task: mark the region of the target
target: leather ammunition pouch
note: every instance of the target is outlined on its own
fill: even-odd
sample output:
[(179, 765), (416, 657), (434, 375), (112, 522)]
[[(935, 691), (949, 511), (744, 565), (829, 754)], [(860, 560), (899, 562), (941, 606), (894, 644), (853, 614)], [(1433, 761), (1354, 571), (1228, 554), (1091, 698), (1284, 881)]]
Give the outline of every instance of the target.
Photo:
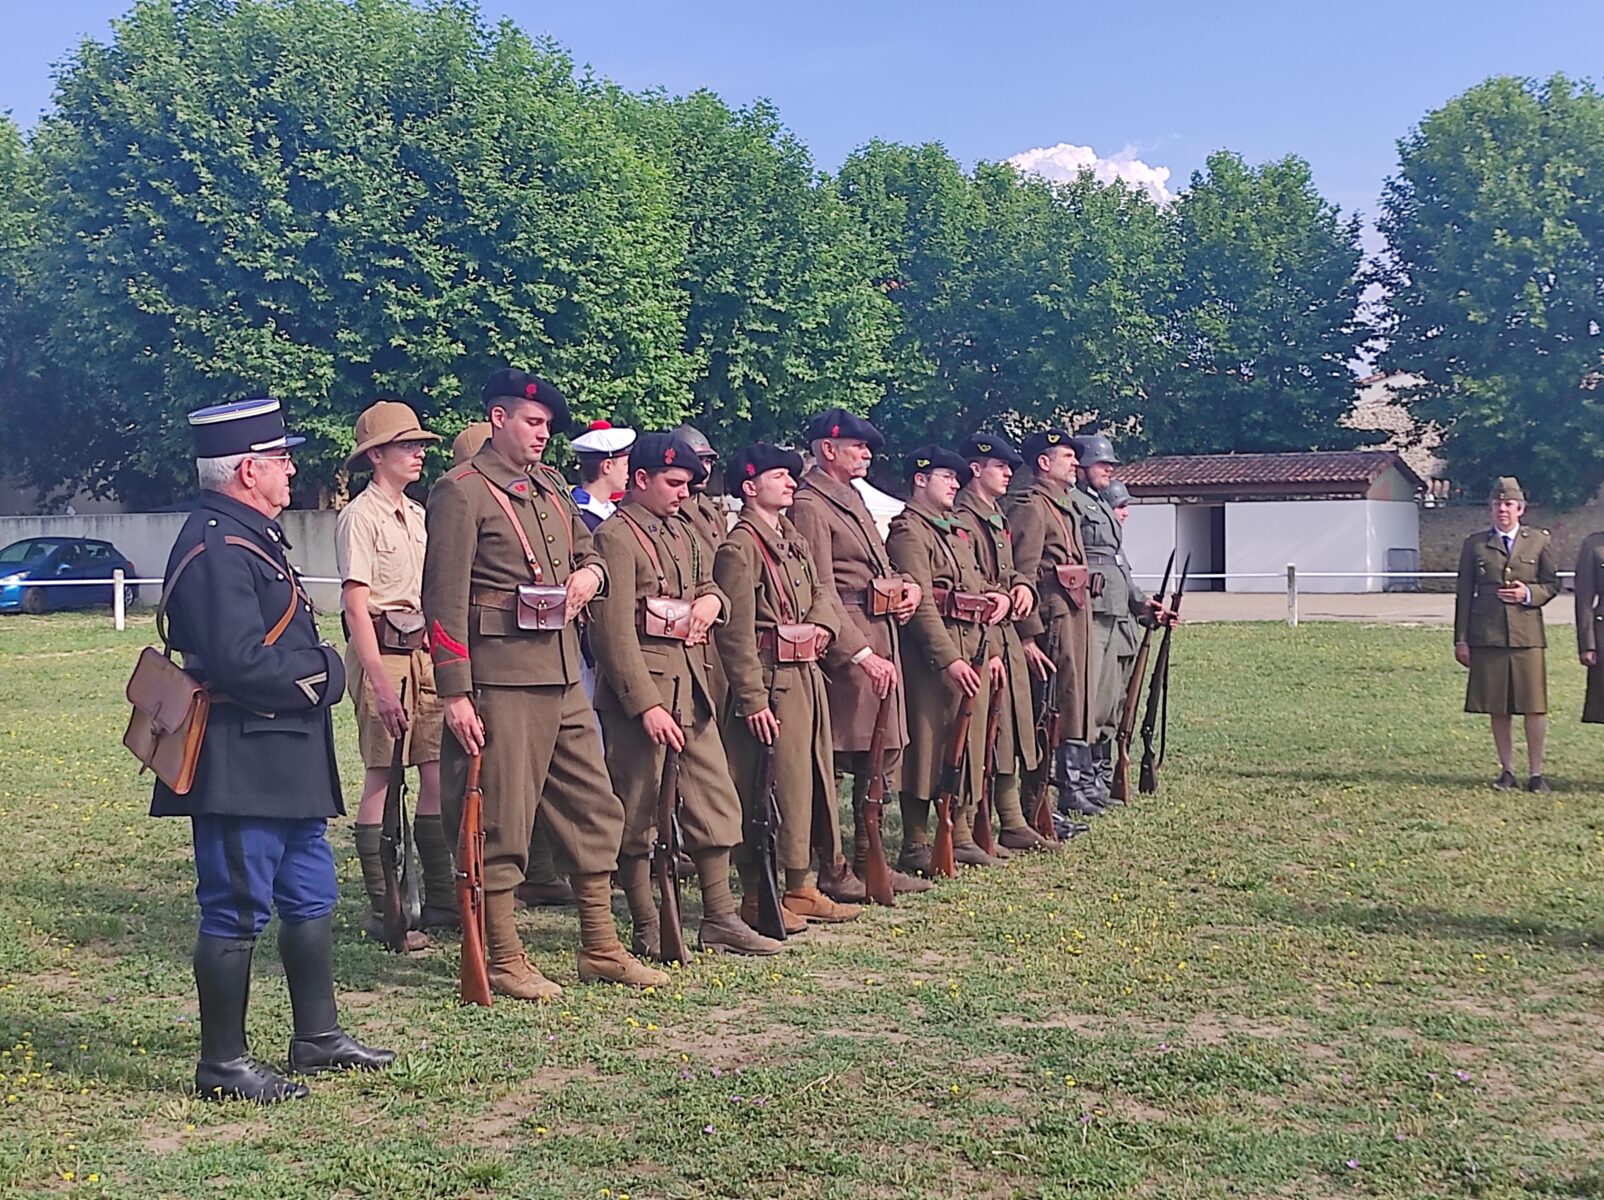
[(425, 647), (425, 617), (419, 612), (401, 610), (380, 612), (372, 617), (373, 624), (380, 652), (390, 654), (409, 654)]
[(891, 615), (897, 606), (903, 602), (906, 592), (906, 581), (899, 578), (873, 578), (866, 593), (867, 599), (866, 609), (870, 616), (882, 616)]
[[(1050, 568), (1043, 572), (1044, 577), (1050, 577), (1062, 590), (1073, 608), (1078, 609), (1084, 607), (1091, 592), (1093, 576), (1088, 567), (1082, 564), (1067, 563)], [(1098, 581), (1097, 594), (1101, 593), (1101, 577), (1096, 577)]]
[(758, 641), (759, 650), (766, 653), (773, 653), (776, 664), (798, 664), (818, 661), (818, 641), (821, 627), (813, 623), (787, 623), (760, 634)]
[(518, 586), (516, 593), (515, 619), (518, 629), (529, 631), (552, 631), (561, 629), (568, 623), (566, 587), (553, 585), (527, 584)]
[(979, 593), (936, 587), (933, 597), (939, 611), (944, 618), (968, 624), (983, 624), (991, 614), (994, 603), (989, 596)]
[(644, 597), (640, 601), (641, 632), (648, 637), (685, 641), (689, 633), (693, 602), (686, 599), (661, 595)]

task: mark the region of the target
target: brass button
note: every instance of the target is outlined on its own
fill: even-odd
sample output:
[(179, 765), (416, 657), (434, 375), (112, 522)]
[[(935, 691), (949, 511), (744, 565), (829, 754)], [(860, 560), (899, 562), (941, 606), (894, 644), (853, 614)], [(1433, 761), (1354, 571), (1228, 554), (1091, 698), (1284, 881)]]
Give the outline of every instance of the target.
[(548, 543), (554, 543), (555, 538), (551, 535), (547, 535), (546, 539)]

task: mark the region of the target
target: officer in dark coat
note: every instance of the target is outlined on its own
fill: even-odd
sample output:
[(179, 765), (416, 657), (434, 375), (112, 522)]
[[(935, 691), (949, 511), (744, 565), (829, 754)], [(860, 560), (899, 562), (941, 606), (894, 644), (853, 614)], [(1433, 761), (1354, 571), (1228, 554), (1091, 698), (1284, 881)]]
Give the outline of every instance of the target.
[(327, 819), (344, 813), (336, 767), (331, 711), (345, 691), (342, 657), (318, 633), (311, 607), (286, 556), (288, 543), (274, 519), (290, 501), (291, 448), (305, 439), (286, 435), (278, 400), (263, 397), (190, 413), (202, 495), (172, 548), (166, 569), (165, 614), (170, 645), (183, 653), (184, 669), (213, 690), (213, 701), (192, 786), (183, 796), (157, 781), (152, 816), (188, 816), (192, 823), (200, 923), (193, 961), (200, 1006), (201, 1050), (195, 1089), (205, 1099), (243, 1098), (265, 1103), (306, 1097), (308, 1090), (250, 1056), (244, 1031), (255, 942), (276, 909), (280, 918), (278, 944), (291, 996), (294, 1026), (288, 1057), (291, 1073), (385, 1066), (395, 1053), (366, 1047), (348, 1036), (338, 1025), (332, 973), (332, 913), (338, 893), (332, 852), (325, 836)]

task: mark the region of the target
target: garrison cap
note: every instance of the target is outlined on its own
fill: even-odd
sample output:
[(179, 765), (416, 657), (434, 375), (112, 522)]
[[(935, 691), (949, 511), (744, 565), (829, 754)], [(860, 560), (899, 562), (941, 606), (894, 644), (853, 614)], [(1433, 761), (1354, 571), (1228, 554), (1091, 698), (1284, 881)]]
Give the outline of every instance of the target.
[(960, 447), (959, 454), (967, 462), (988, 458), (1000, 460), (1012, 467), (1021, 466), (1024, 460), (1011, 442), (1004, 436), (987, 431), (976, 431)]
[(904, 460), (903, 478), (910, 479), (917, 473), (927, 473), (942, 468), (950, 469), (955, 473), (961, 485), (969, 483), (972, 473), (965, 459), (948, 449), (933, 445), (928, 445), (917, 449)]
[(878, 453), (884, 448), (884, 437), (872, 423), (839, 407), (825, 410), (812, 418), (804, 428), (804, 440), (810, 443), (823, 439), (844, 438), (864, 441), (874, 453)]
[(472, 423), (460, 432), (452, 443), (452, 456), (453, 466), (461, 465), (474, 457), (489, 439), (492, 429), (487, 421)]
[(716, 461), (718, 454), (705, 434), (695, 427), (688, 424), (682, 424), (674, 428), (671, 432), (692, 447), (698, 456), (710, 457)]
[(1129, 505), (1131, 501), (1131, 495), (1127, 486), (1123, 482), (1116, 479), (1110, 482), (1108, 486), (1102, 489), (1100, 494), (1103, 500), (1112, 508)]
[(1027, 462), (1034, 467), (1038, 457), (1061, 445), (1067, 446), (1072, 450), (1076, 449), (1074, 440), (1064, 429), (1054, 427), (1036, 431), (1026, 438), (1023, 445), (1023, 454)]
[(636, 470), (659, 471), (671, 468), (683, 468), (691, 473), (690, 483), (694, 485), (704, 482), (708, 476), (708, 470), (689, 443), (671, 432), (650, 432), (641, 435), (632, 446), (629, 456), (629, 469), (632, 477)]
[(1526, 501), (1526, 496), (1516, 477), (1504, 476), (1497, 479), (1489, 495), (1489, 501), (1509, 500)]
[(286, 449), (303, 443), (305, 438), (287, 434), (279, 400), (271, 397), (260, 397), (206, 407), (190, 412), (187, 417), (191, 430), (197, 458), (218, 458)]
[(520, 369), (508, 367), (498, 369), (491, 374), (482, 391), (482, 396), (487, 412), (492, 404), (498, 399), (522, 399), (535, 400), (544, 405), (551, 413), (551, 433), (561, 433), (567, 429), (571, 421), (569, 406), (565, 396), (555, 384)]
[(599, 420), (592, 422), (587, 431), (572, 440), (572, 446), (577, 454), (604, 459), (617, 457), (627, 453), (637, 439), (636, 431), (627, 427), (615, 427), (605, 420)]
[(1120, 460), (1114, 450), (1110, 439), (1104, 435), (1092, 433), (1079, 436), (1074, 439), (1078, 463), (1082, 467), (1098, 464), (1118, 465)]
[(725, 489), (731, 496), (741, 496), (741, 482), (755, 478), (773, 469), (784, 469), (800, 480), (804, 465), (801, 455), (794, 450), (780, 447), (762, 441), (740, 448), (732, 457), (725, 470)]

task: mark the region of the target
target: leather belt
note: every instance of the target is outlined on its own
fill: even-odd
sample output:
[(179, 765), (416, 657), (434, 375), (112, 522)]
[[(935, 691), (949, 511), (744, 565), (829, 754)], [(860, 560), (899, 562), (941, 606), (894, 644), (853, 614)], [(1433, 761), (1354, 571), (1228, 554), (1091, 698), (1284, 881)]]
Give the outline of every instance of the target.
[(1091, 565), (1118, 565), (1118, 556), (1114, 555), (1088, 551), (1086, 555), (1086, 564)]
[(837, 594), (843, 605), (860, 609), (867, 609), (868, 593), (867, 589), (857, 589), (855, 590), (838, 590)]
[(470, 588), (470, 604), (474, 606), (503, 610), (515, 610), (517, 603), (517, 591), (483, 587)]

